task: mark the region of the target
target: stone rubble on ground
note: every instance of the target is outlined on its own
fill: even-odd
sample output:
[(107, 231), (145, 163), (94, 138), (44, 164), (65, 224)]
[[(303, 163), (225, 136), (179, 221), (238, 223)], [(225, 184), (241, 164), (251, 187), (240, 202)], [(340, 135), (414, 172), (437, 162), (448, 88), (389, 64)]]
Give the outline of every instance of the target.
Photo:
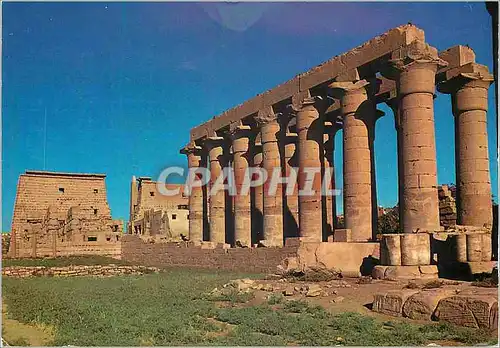
[(344, 297), (342, 296), (336, 296), (338, 297), (334, 297), (331, 301), (331, 303), (339, 303), (343, 301), (344, 299)]
[(476, 328), (494, 329), (498, 327), (498, 288), (479, 288), (472, 290), (467, 290), (461, 291), (457, 289), (443, 288), (435, 288), (433, 289), (410, 289), (390, 290), (374, 294), (373, 311), (393, 316), (402, 316), (417, 320), (427, 320), (447, 322), (455, 325)]
[(56, 277), (69, 277), (84, 276), (105, 277), (123, 275), (139, 275), (151, 273), (159, 273), (161, 268), (153, 267), (109, 264), (110, 265), (81, 265), (58, 267), (36, 266), (14, 266), (4, 267), (2, 270), (2, 276), (23, 278), (26, 277), (39, 277), (43, 276)]
[(318, 284), (313, 284), (308, 287), (308, 291), (306, 293), (306, 297), (316, 297), (322, 295), (323, 292), (321, 286), (317, 285)]

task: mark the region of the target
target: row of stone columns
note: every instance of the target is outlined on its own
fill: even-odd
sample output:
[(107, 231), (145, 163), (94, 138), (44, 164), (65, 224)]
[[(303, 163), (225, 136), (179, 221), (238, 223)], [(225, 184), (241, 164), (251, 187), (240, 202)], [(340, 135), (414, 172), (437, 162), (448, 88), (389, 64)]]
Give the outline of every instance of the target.
[[(323, 117), (327, 104), (323, 98), (307, 96), (301, 100), (293, 100), (293, 108), (296, 119), (296, 133), (291, 133), (271, 108), (259, 112), (255, 117), (259, 133), (257, 138), (249, 125), (238, 125), (229, 131), (233, 159), (229, 161), (227, 139), (215, 136), (206, 138), (203, 142), (203, 147), (192, 145), (183, 151), (188, 157), (189, 168), (194, 168), (202, 163), (202, 153), (208, 154), (210, 174), (209, 189), (222, 183), (216, 181), (224, 167), (231, 164), (234, 171), (234, 184), (238, 194), (234, 196), (234, 243), (239, 246), (250, 246), (252, 242), (252, 230), (257, 231), (258, 242), (266, 246), (283, 246), (285, 236), (300, 237), (303, 241), (318, 242), (325, 241), (334, 231), (336, 224), (336, 197), (332, 195), (322, 196), (322, 189), (335, 190), (335, 176), (323, 174), (333, 172), (334, 137), (341, 125), (327, 121)], [(347, 134), (344, 138), (344, 149), (353, 148), (344, 159), (344, 191), (352, 194), (346, 197), (345, 217), (348, 226), (355, 231), (353, 241), (369, 241), (372, 237), (372, 206), (370, 140), (366, 139), (370, 125), (361, 121), (362, 130), (356, 135), (356, 118), (349, 112), (343, 117), (347, 122)], [(207, 203), (203, 199), (202, 188), (196, 188), (190, 198), (190, 239), (203, 241), (203, 204), (208, 204), (209, 240), (218, 243), (225, 243), (225, 215), (229, 213), (224, 206), (224, 190), (209, 196)], [(268, 172), (268, 181), (249, 192), (240, 193), (249, 166), (261, 167)], [(298, 167), (297, 184), (290, 188), (284, 183), (279, 183), (272, 193), (269, 189), (274, 168), (282, 169), (276, 173), (289, 177), (294, 169)], [(356, 161), (367, 165), (367, 173), (361, 183), (356, 171), (359, 166)], [(367, 200), (360, 211), (356, 203), (361, 191)], [(312, 194), (298, 196), (298, 191), (307, 188), (312, 189)], [(313, 177), (306, 168), (316, 168), (317, 172)], [(356, 148), (361, 139), (362, 145), (361, 151)], [(322, 183), (322, 178), (326, 178), (327, 183)]]
[[(341, 127), (324, 119), (327, 104), (323, 98), (309, 95), (293, 96), (292, 103), (296, 119), (296, 133), (292, 133), (281, 123), (280, 116), (270, 107), (261, 110), (254, 116), (260, 137), (255, 138), (255, 132), (250, 126), (241, 124), (230, 129), (232, 157), (230, 162), (225, 138), (215, 136), (204, 139), (202, 144), (209, 157), (210, 187), (224, 183), (216, 181), (223, 168), (232, 163), (237, 194), (234, 198), (234, 242), (241, 246), (251, 246), (253, 229), (259, 232), (258, 241), (267, 246), (282, 246), (288, 230), (298, 224), (298, 235), (303, 241), (320, 242), (335, 229), (336, 212), (335, 196), (321, 196), (323, 173), (333, 167), (334, 134)], [(416, 48), (411, 59), (396, 57), (386, 75), (396, 81), (397, 97), (388, 102), (394, 113), (397, 133), (400, 219), (402, 233), (440, 230), (437, 188), (437, 174), (433, 104), (436, 73), (445, 63), (430, 46)], [(380, 115), (374, 98), (378, 87), (377, 79), (361, 79), (357, 77), (339, 78), (328, 86), (340, 101), (340, 112), (343, 123), (343, 191), (345, 228), (350, 229), (355, 242), (370, 241), (375, 232), (377, 212), (374, 161), (374, 136), (375, 122)], [(458, 75), (441, 84), (439, 90), (452, 94), (453, 111), (456, 118), (456, 150), (459, 223), (480, 226), (491, 224), (491, 193), (486, 128), (487, 90), (492, 78), (486, 71), (477, 68), (471, 73)], [(218, 243), (226, 243), (225, 193), (221, 190), (209, 197), (208, 217), (210, 233), (209, 240)], [(198, 188), (195, 194), (190, 196), (190, 239), (203, 240), (203, 195)], [(282, 174), (290, 175), (293, 167), (298, 167), (298, 186), (293, 188), (294, 195), (284, 195), (287, 186), (279, 183), (275, 193), (268, 193), (273, 168), (281, 168)], [(239, 194), (249, 166), (263, 167), (270, 175), (263, 186), (244, 194)], [(201, 166), (201, 149), (193, 146), (187, 150), (189, 167)], [(313, 190), (314, 194), (304, 195), (295, 194), (309, 185)], [(319, 168), (321, 175), (309, 176), (305, 168)], [(325, 187), (335, 188), (333, 176)]]

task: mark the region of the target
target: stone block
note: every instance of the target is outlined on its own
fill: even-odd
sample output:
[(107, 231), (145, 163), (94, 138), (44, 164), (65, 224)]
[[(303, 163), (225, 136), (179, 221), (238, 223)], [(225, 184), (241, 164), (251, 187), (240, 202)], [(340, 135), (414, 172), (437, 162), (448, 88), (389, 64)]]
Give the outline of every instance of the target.
[(438, 279), (438, 269), (436, 265), (408, 266), (382, 266), (378, 265), (373, 268), (372, 275), (373, 279), (385, 279), (389, 280), (404, 279)]
[(217, 246), (217, 244), (213, 242), (204, 241), (202, 242), (201, 243), (201, 249), (215, 249)]
[(387, 265), (393, 265), (391, 266), (401, 265), (401, 234), (383, 234), (381, 238), (381, 252), (380, 250), (382, 264)]
[(436, 265), (420, 265), (419, 268), (421, 274), (438, 274), (438, 269)]
[(286, 238), (285, 242), (285, 246), (290, 247), (298, 247), (300, 244), (301, 243), (300, 238), (296, 237), (288, 237), (290, 238)]
[(432, 289), (430, 290), (424, 290), (408, 298), (403, 307), (403, 315), (406, 317), (417, 320), (432, 320), (433, 315), (440, 300), (447, 297), (451, 296), (455, 294), (455, 289)]
[(376, 265), (373, 269), (372, 274), (372, 278), (377, 279), (384, 279), (385, 273), (387, 269), (388, 266), (378, 265)]
[(470, 272), (471, 275), (485, 273), (492, 273), (496, 263), (495, 261), (487, 261), (483, 262), (467, 262)]
[(318, 243), (302, 243), (297, 251), (297, 258), (299, 269), (302, 271), (322, 269), (337, 273), (338, 272), (347, 277), (357, 277), (361, 275), (370, 274), (374, 265), (378, 262), (379, 252), (379, 243), (353, 243), (337, 242), (335, 243), (322, 242)]
[(419, 266), (388, 266), (386, 270), (384, 275), (384, 279), (416, 279), (420, 277), (420, 273)]
[(401, 290), (391, 290), (384, 292), (376, 293), (374, 296), (374, 300), (372, 308), (373, 311), (393, 316), (402, 316), (402, 312), (404, 304), (410, 296), (412, 296), (419, 292), (418, 290), (408, 289), (403, 289)]
[(349, 229), (335, 229), (333, 233), (333, 241), (336, 242), (351, 242), (352, 238), (351, 237), (351, 230)]
[(492, 296), (476, 295), (471, 295), (469, 296), (454, 296), (443, 299), (440, 301), (435, 312), (436, 318), (440, 321), (448, 322), (456, 325), (477, 328), (482, 328), (495, 329), (498, 325), (498, 303), (496, 298)]

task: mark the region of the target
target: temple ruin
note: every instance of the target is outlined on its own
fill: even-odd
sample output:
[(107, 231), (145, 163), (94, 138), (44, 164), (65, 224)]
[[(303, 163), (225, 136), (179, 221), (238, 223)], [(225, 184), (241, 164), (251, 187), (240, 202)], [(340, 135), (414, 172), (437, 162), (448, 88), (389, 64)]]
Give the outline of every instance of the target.
[[(391, 30), (229, 110), (192, 129), (188, 144), (180, 150), (187, 156), (189, 169), (205, 168), (210, 177), (208, 185), (194, 186), (189, 194), (185, 196), (180, 185), (167, 184), (168, 189), (181, 188), (173, 197), (161, 194), (156, 183), (149, 177), (132, 178), (130, 193), (130, 217), (126, 236), (120, 237), (121, 224), (111, 219), (105, 192), (104, 175), (39, 172), (29, 171), (20, 176), (13, 220), (9, 256), (20, 257), (97, 253), (119, 256), (128, 261), (156, 265), (220, 268), (247, 271), (294, 270), (331, 269), (345, 277), (371, 274), (375, 278), (431, 278), (488, 272), (492, 271), (492, 233), (493, 215), (487, 137), (488, 90), (493, 78), (486, 66), (476, 63), (474, 51), (468, 46), (455, 46), (440, 52), (428, 44), (421, 29), (409, 24)], [(397, 144), (397, 155), (399, 232), (382, 234), (377, 223), (379, 215), (375, 170), (375, 123), (381, 117), (390, 117), (376, 108), (382, 102), (390, 106), (394, 119), (394, 134)], [(454, 115), (455, 133), (456, 187), (438, 186), (433, 103), (437, 90), (451, 96), (450, 114)], [(276, 167), (283, 177), (291, 177), (298, 167), (298, 185), (278, 184), (276, 192), (269, 193), (269, 180), (245, 193), (241, 189), (249, 176), (247, 169), (257, 167), (271, 173)], [(321, 188), (339, 189), (334, 179), (323, 175), (338, 164), (334, 162), (334, 151), (343, 151), (343, 215), (336, 214), (339, 196), (322, 194)], [(226, 167), (233, 169), (236, 196), (223, 189), (213, 195), (208, 193)], [(334, 138), (341, 131), (343, 142), (342, 149), (335, 149)], [(315, 168), (320, 175), (309, 178), (306, 168)], [(308, 194), (297, 194), (308, 185), (313, 187)]]
[(37, 171), (27, 171), (19, 177), (13, 216), (9, 251), (7, 257), (50, 257), (72, 255), (93, 254), (113, 256), (120, 256), (121, 250), (122, 221), (112, 219), (106, 196), (105, 174), (85, 174)]
[[(305, 168), (317, 168), (322, 173), (334, 165), (334, 135), (341, 130), (343, 136), (343, 184), (344, 230), (336, 228), (336, 196), (321, 196), (321, 176), (316, 176), (313, 183), (314, 193), (309, 195), (284, 195), (285, 187), (281, 185), (275, 195), (268, 195), (264, 185), (253, 189), (247, 194), (228, 198), (227, 192), (219, 191), (216, 195), (208, 197), (206, 187), (195, 187), (189, 198), (189, 237), (191, 241), (203, 245), (208, 243), (248, 247), (257, 245), (281, 248), (294, 239), (309, 249), (313, 244), (335, 257), (334, 252), (359, 253), (367, 257), (373, 243), (380, 244), (380, 265), (374, 267), (373, 276), (378, 278), (411, 277), (433, 278), (438, 276), (438, 267), (464, 265), (472, 272), (491, 271), (491, 244), (492, 208), (486, 121), (489, 87), (493, 79), (486, 66), (476, 63), (474, 51), (467, 46), (455, 46), (440, 52), (425, 41), (424, 31), (409, 24), (391, 30), (288, 81), (251, 99), (192, 129), (189, 142), (180, 152), (187, 155), (189, 168), (205, 167), (211, 171), (210, 187), (225, 167), (233, 167), (236, 187), (241, 187), (247, 167), (259, 166), (269, 171), (278, 166), (287, 177), (291, 167), (298, 167), (298, 186), (294, 191), (301, 190), (306, 182)], [(378, 212), (374, 156), (375, 123), (383, 114), (376, 106), (385, 102), (393, 111), (395, 130), (392, 136), (397, 138), (400, 233), (383, 235), (376, 241)], [(440, 227), (440, 217), (452, 197), (445, 192), (438, 197), (436, 152), (433, 108), (437, 91), (451, 95), (451, 109), (455, 120), (456, 202), (448, 227)], [(333, 247), (337, 242), (343, 244), (343, 248)], [(327, 186), (336, 187), (333, 179)]]
[(179, 194), (172, 196), (167, 196), (163, 195), (158, 191), (157, 184), (149, 177), (141, 177), (137, 178), (133, 177), (131, 182), (130, 205), (130, 216), (127, 228), (128, 234), (134, 234), (151, 239), (169, 241), (180, 240), (181, 235), (187, 236), (189, 232), (188, 229), (188, 198), (183, 195), (183, 185), (175, 184), (168, 184), (168, 189), (174, 189), (179, 188)]

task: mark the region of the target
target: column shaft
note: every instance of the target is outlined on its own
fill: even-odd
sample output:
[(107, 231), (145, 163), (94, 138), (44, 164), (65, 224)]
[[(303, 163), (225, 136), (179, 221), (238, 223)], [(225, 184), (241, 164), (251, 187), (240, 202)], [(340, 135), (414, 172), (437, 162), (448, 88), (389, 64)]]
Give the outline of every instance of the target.
[[(263, 185), (259, 185), (252, 188), (252, 240), (256, 243), (264, 239), (263, 230), (263, 214), (264, 208), (263, 209), (264, 196), (263, 198), (264, 187)], [(262, 144), (259, 142), (255, 142), (253, 149), (253, 164), (255, 168), (262, 167), (263, 154), (262, 153)]]
[(248, 175), (249, 161), (249, 142), (250, 140), (246, 130), (239, 129), (233, 135), (233, 161), (234, 177), (236, 192), (236, 196), (234, 196), (234, 223), (235, 227), (234, 231), (235, 237), (234, 236), (236, 246), (243, 246), (247, 247), (251, 246), (251, 206), (250, 193), (248, 192), (242, 193), (242, 186), (246, 179), (248, 183), (247, 173)]
[(397, 99), (393, 99), (387, 103), (391, 108), (393, 112), (395, 124), (396, 133), (397, 137), (397, 155), (398, 177), (398, 202), (399, 224), (399, 231), (402, 232), (403, 226), (404, 198), (403, 194), (404, 190), (403, 170), (402, 143), (402, 130), (400, 124), (399, 107), (399, 102)]
[[(293, 193), (285, 195), (286, 206), (285, 213), (285, 237), (298, 237), (299, 212), (298, 191), (296, 180), (293, 186)], [(291, 135), (287, 134), (287, 140), (284, 151), (285, 157), (285, 175), (290, 178), (293, 168), (297, 168), (297, 159), (298, 155), (296, 151), (296, 134)], [(288, 184), (284, 188), (285, 192), (289, 191)]]
[[(299, 163), (298, 183), (299, 189), (299, 234), (302, 240), (313, 242), (322, 242), (322, 229), (323, 225), (321, 187), (321, 170), (323, 159), (323, 132), (324, 126), (317, 108), (315, 107), (313, 98), (308, 98), (303, 101), (301, 106), (297, 111), (297, 123)], [(308, 169), (316, 170), (315, 174), (307, 174)]]
[(344, 190), (343, 194), (344, 206), (344, 223), (346, 229), (351, 229), (352, 241), (369, 241), (372, 237), (372, 217), (373, 213), (372, 206), (372, 169), (370, 145), (369, 126), (375, 117), (375, 105), (368, 98), (367, 90), (369, 83), (365, 80), (354, 82), (343, 82), (333, 83), (330, 87), (342, 90), (341, 101), (341, 110), (343, 117), (343, 170)]
[(375, 128), (378, 117), (384, 116), (383, 112), (376, 109), (376, 104), (373, 105), (374, 117), (368, 123), (369, 149), (370, 147), (371, 183), (371, 194), (372, 202), (371, 200), (372, 214), (372, 239), (375, 240), (378, 232), (378, 217), (379, 211), (377, 195), (376, 169), (375, 156)]
[(208, 140), (207, 143), (210, 165), (210, 181), (209, 204), (209, 228), (210, 232), (209, 241), (217, 243), (225, 243), (225, 191), (221, 188), (213, 192), (213, 188), (219, 176), (222, 175), (223, 165), (223, 152), (222, 141), (218, 139), (214, 140)]
[(452, 100), (455, 119), (456, 162), (457, 212), (457, 224), (491, 228), (493, 219), (492, 212), (492, 201), (489, 167), (487, 124), (488, 88), (493, 79), (489, 75), (487, 78), (460, 78), (450, 82), (455, 84), (455, 89), (452, 93)]
[(282, 189), (282, 185), (278, 183), (276, 192), (273, 194), (269, 194), (270, 180), (274, 170), (280, 170), (281, 166), (281, 159), (278, 140), (280, 137), (280, 126), (276, 118), (270, 121), (266, 122), (261, 125), (261, 129), (263, 158), (262, 165), (269, 175), (264, 185), (263, 219), (264, 244), (267, 246), (283, 246), (283, 212)]
[[(193, 185), (194, 187), (191, 188), (191, 193), (189, 196), (189, 239), (192, 241), (203, 241), (203, 190), (201, 186)], [(187, 153), (188, 159), (188, 166), (191, 170), (191, 168), (199, 168), (201, 163), (201, 156), (193, 152)]]
[[(325, 134), (324, 137), (325, 140), (324, 145), (325, 158), (324, 161), (324, 167), (325, 173), (329, 171), (332, 172), (331, 180), (325, 186), (327, 190), (331, 190), (335, 189), (335, 182), (334, 153), (334, 139), (335, 133), (331, 134)], [(324, 232), (324, 240), (327, 240), (328, 236), (333, 234), (336, 224), (336, 196), (332, 195), (326, 195), (325, 200), (325, 212), (326, 216), (325, 223), (326, 230)]]
[(403, 182), (403, 198), (404, 204), (402, 227), (403, 233), (410, 233), (418, 229), (423, 230), (439, 230), (439, 215), (437, 185), (437, 174), (435, 140), (434, 119), (434, 107), (433, 103), (435, 87), (435, 75), (437, 67), (437, 63), (425, 63), (415, 62), (406, 66), (400, 71), (399, 78), (397, 82), (399, 98), (399, 112), (401, 131), (402, 168)]

